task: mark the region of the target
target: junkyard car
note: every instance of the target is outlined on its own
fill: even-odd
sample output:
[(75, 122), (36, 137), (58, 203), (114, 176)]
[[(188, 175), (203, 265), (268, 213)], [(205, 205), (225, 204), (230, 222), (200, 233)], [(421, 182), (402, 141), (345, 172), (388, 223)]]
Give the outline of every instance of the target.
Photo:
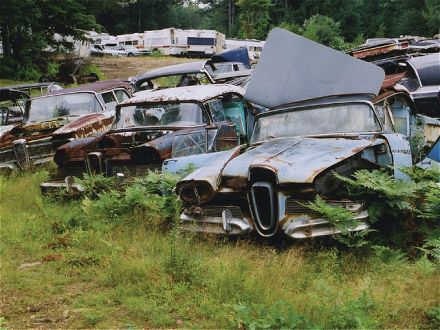
[(108, 130), (114, 121), (115, 109), (116, 105), (130, 97), (129, 84), (116, 80), (110, 80), (52, 92), (39, 97), (32, 98), (26, 102), (23, 124), (12, 127), (0, 137), (0, 168), (3, 172), (18, 169), (24, 169), (50, 161), (57, 147), (74, 139), (92, 135), (98, 132)]
[[(14, 125), (22, 122), (25, 108), (26, 101), (32, 96), (42, 95), (49, 92), (62, 89), (62, 88), (59, 84), (52, 82), (46, 83), (34, 83), (0, 87), (0, 126), (9, 125)], [(2, 132), (8, 132), (10, 128), (3, 127)], [(4, 134), (0, 133), (0, 137)]]
[[(249, 69), (250, 65), (247, 50), (234, 49), (214, 56), (209, 60), (190, 62), (167, 66), (163, 67), (139, 74), (129, 79), (135, 91), (160, 89), (184, 86), (212, 84), (217, 82), (215, 76), (230, 72), (235, 72)], [(222, 82), (227, 81), (223, 78)]]
[[(187, 230), (233, 235), (245, 234), (254, 231), (265, 238), (281, 233), (292, 238), (303, 238), (334, 234), (340, 232), (325, 217), (307, 207), (309, 202), (319, 196), (331, 204), (343, 207), (351, 211), (356, 222), (351, 231), (363, 230), (369, 227), (369, 214), (363, 202), (351, 199), (334, 173), (347, 176), (359, 169), (391, 168), (396, 178), (405, 178), (399, 167), (412, 165), (412, 154), (407, 134), (397, 133), (393, 123), (385, 123), (384, 114), (379, 114), (371, 99), (378, 93), (385, 76), (381, 68), (356, 59), (281, 29), (275, 29), (270, 33), (259, 63), (254, 71), (245, 95), (246, 99), (271, 109), (267, 112), (257, 115), (249, 148), (243, 147), (207, 156), (203, 160), (202, 155), (168, 160), (163, 163), (164, 171), (176, 172), (182, 164), (193, 163), (197, 169), (178, 183), (176, 191), (185, 205), (181, 218), (181, 227)], [(397, 96), (393, 102), (396, 113), (402, 113), (396, 126), (409, 135), (412, 128), (411, 116), (404, 114), (406, 107), (400, 105)], [(386, 115), (393, 115), (387, 112), (393, 109), (387, 106)]]
[[(15, 89), (7, 88), (0, 88), (0, 126), (14, 125), (21, 122), (23, 118), (24, 111), (26, 100), (30, 99), (27, 93)], [(7, 131), (12, 128), (3, 127), (0, 129)], [(2, 135), (0, 132), (0, 137)]]
[(172, 157), (178, 157), (193, 154), (202, 154), (232, 148), (247, 140), (253, 117), (253, 107), (242, 99), (244, 92), (240, 87), (226, 85), (206, 85), (181, 87), (149, 92), (140, 92), (134, 97), (120, 104), (117, 109), (116, 120), (109, 132), (95, 137), (77, 140), (64, 145), (57, 150), (54, 159), (59, 168), (55, 181), (42, 184), (43, 191), (62, 186), (66, 176), (79, 176), (86, 171), (90, 173), (102, 173), (108, 176), (117, 175), (139, 175), (149, 170), (160, 169), (163, 160)]
[(436, 118), (440, 118), (440, 54), (438, 53), (426, 55), (412, 58), (406, 61), (407, 67), (407, 75), (399, 82), (409, 89), (413, 98), (420, 113)]
[(431, 169), (435, 170), (439, 173), (438, 177), (438, 181), (440, 184), (440, 138), (437, 138), (437, 140), (431, 148), (424, 159), (419, 163), (418, 162), (417, 166), (424, 169)]

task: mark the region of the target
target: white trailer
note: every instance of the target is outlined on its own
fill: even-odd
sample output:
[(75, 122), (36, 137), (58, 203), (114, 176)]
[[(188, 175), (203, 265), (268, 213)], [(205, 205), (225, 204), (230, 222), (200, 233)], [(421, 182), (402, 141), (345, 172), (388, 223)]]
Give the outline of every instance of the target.
[(226, 49), (228, 50), (242, 47), (246, 47), (248, 51), (251, 62), (259, 58), (260, 56), (265, 43), (265, 41), (262, 41), (254, 39), (226, 39), (225, 41)]
[(136, 47), (137, 48), (144, 48), (144, 33), (135, 33), (131, 34), (117, 35), (116, 38), (118, 45), (127, 46), (127, 45)]
[(209, 57), (216, 54), (221, 53), (224, 49), (225, 35), (217, 31), (213, 30), (187, 30), (187, 52), (189, 56)]
[(89, 31), (88, 33), (87, 31), (88, 37), (91, 40), (92, 44), (106, 45), (108, 44), (116, 46), (117, 45), (116, 38), (115, 36), (112, 36), (107, 33), (98, 33), (94, 31)]
[(179, 29), (171, 28), (167, 28), (167, 29), (147, 31), (144, 32), (144, 47), (152, 50), (153, 51), (160, 51), (164, 55), (182, 55), (186, 54), (187, 48), (187, 35), (186, 31)]

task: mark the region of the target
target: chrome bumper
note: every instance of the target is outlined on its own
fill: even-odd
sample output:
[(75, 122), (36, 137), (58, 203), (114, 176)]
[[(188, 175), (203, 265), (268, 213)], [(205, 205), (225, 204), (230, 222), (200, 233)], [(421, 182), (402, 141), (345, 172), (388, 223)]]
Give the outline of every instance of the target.
[[(324, 218), (319, 218), (311, 219), (306, 216), (302, 216), (296, 218), (287, 220), (283, 226), (282, 229), (286, 235), (292, 238), (298, 239), (307, 238), (330, 235), (341, 233), (341, 230), (337, 229), (334, 225), (330, 224), (328, 220)], [(356, 215), (353, 219), (357, 221), (357, 225), (347, 230), (351, 232), (364, 230), (370, 227), (368, 220), (369, 219), (369, 215), (367, 210), (363, 210)]]
[(246, 234), (250, 232), (252, 228), (251, 224), (246, 219), (242, 218), (237, 218), (231, 217), (225, 220), (224, 217), (204, 216), (194, 216), (182, 213), (180, 217), (180, 221), (181, 229), (185, 230), (185, 231), (209, 233), (227, 235), (242, 235)]
[(45, 182), (40, 184), (40, 188), (43, 195), (56, 192), (60, 192), (62, 190), (67, 191), (65, 192), (74, 195), (79, 195), (83, 193), (84, 192), (84, 188), (80, 185), (75, 183), (68, 186), (64, 181), (62, 182)]

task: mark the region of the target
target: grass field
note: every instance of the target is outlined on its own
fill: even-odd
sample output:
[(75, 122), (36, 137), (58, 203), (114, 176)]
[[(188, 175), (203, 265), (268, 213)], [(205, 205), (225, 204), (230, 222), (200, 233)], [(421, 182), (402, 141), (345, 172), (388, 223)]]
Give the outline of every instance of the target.
[(47, 176), (47, 171), (8, 178), (0, 178), (0, 246), (1, 268), (0, 326), (4, 328), (125, 328), (152, 327), (213, 328), (260, 327), (277, 325), (320, 328), (434, 328), (438, 317), (440, 275), (438, 266), (425, 260), (409, 261), (401, 254), (391, 251), (347, 251), (328, 243), (305, 241), (274, 246), (248, 239), (226, 240), (203, 236), (184, 235), (172, 229), (160, 230), (154, 225), (157, 214), (120, 217), (116, 222), (101, 217), (84, 215), (82, 201), (58, 203), (41, 197), (38, 186)]

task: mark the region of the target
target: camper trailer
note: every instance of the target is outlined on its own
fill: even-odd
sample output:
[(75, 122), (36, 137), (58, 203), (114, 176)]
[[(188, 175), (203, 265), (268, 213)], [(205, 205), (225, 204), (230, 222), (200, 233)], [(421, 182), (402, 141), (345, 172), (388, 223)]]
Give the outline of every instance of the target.
[(186, 31), (179, 29), (171, 28), (167, 28), (167, 29), (147, 31), (144, 32), (144, 47), (152, 50), (153, 51), (160, 51), (164, 55), (173, 55), (177, 56), (186, 54), (187, 49), (187, 35)]
[(123, 46), (133, 46), (137, 48), (144, 48), (144, 33), (135, 33), (131, 34), (117, 35), (116, 38), (118, 45)]
[(106, 45), (111, 46), (117, 46), (116, 37), (112, 36), (107, 33), (98, 33), (94, 31), (90, 31), (89, 33), (88, 31), (88, 38), (91, 40), (92, 44)]
[(262, 50), (264, 46), (265, 41), (261, 41), (254, 39), (226, 39), (225, 41), (225, 45), (227, 50), (234, 49), (242, 47), (246, 47), (247, 48), (250, 60), (253, 61), (257, 60), (260, 56)]
[(217, 31), (213, 30), (186, 30), (188, 34), (187, 37), (187, 53), (189, 56), (202, 57), (210, 57), (223, 51), (225, 39), (225, 35)]

